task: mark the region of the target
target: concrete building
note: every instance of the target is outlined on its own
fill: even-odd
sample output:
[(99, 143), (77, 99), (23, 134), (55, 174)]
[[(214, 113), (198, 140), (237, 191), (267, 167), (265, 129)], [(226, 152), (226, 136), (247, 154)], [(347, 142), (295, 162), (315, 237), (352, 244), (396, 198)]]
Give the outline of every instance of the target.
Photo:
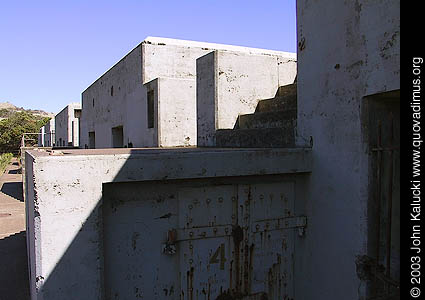
[(297, 1), (298, 69), (298, 117), (297, 121), (298, 143), (303, 144), (310, 139), (313, 146), (313, 161), (311, 175), (305, 189), (308, 196), (305, 207), (309, 222), (309, 231), (302, 247), (296, 250), (303, 260), (296, 268), (304, 277), (299, 281), (298, 299), (374, 299), (397, 299), (400, 278), (400, 1), (362, 1)]
[[(187, 149), (121, 149), (71, 150), (64, 152), (28, 151), (26, 159), (27, 230), (32, 299), (58, 299), (71, 295), (78, 299), (209, 299), (398, 299), (400, 275), (400, 168), (399, 156), (400, 142), (399, 112), (400, 96), (399, 2), (385, 3), (359, 0), (354, 2), (316, 1), (297, 1), (298, 73), (296, 83), (290, 72), (283, 72), (288, 81), (246, 103), (237, 96), (245, 93), (262, 78), (246, 71), (253, 83), (244, 82), (236, 65), (239, 57), (221, 60), (220, 52), (207, 53), (196, 61), (196, 109), (198, 146), (209, 146)], [(264, 65), (267, 61), (261, 56), (254, 64)], [(231, 97), (227, 94), (237, 87), (241, 89)]]
[(38, 137), (38, 146), (43, 147), (53, 147), (55, 143), (55, 117), (51, 118), (47, 124), (40, 128), (40, 134)]
[[(29, 151), (26, 159), (28, 187), (26, 199), (33, 199), (37, 193), (37, 201), (28, 201), (28, 235), (31, 271), (31, 299), (57, 299), (69, 294), (81, 299), (107, 299), (116, 294), (118, 298), (129, 299), (133, 298), (164, 299), (169, 294), (171, 299), (179, 299), (181, 295), (206, 293), (214, 300), (225, 291), (230, 293), (234, 289), (245, 293), (249, 288), (243, 277), (249, 272), (247, 263), (250, 258), (257, 274), (252, 292), (261, 295), (267, 280), (266, 275), (281, 256), (282, 265), (274, 267), (276, 276), (286, 271), (287, 277), (282, 283), (281, 293), (289, 296), (294, 294), (294, 273), (291, 267), (282, 262), (292, 262), (295, 248), (302, 240), (297, 231), (307, 225), (298, 202), (303, 196), (303, 182), (312, 162), (310, 149), (210, 149), (186, 149), (136, 149), (68, 150), (66, 155), (51, 155), (47, 152)], [(274, 244), (274, 251), (261, 244), (267, 225), (263, 220), (267, 217), (271, 217), (269, 243)], [(247, 230), (248, 222), (256, 232), (246, 241), (240, 237)], [(254, 256), (238, 255), (241, 250), (248, 254), (252, 244), (256, 244)], [(204, 269), (210, 265), (211, 273)], [(247, 219), (250, 211), (253, 218)], [(261, 208), (266, 201), (267, 207)]]
[(48, 147), (53, 147), (55, 143), (55, 117), (51, 118), (49, 122), (44, 126), (45, 130), (45, 146)]
[(55, 147), (79, 147), (80, 122), (81, 112), (82, 107), (80, 103), (70, 103), (60, 112), (55, 116), (55, 141), (56, 139)]
[[(276, 58), (269, 56), (262, 56), (229, 52), (223, 53), (219, 51), (214, 51), (197, 59), (197, 116), (198, 146), (208, 147), (215, 146), (227, 146), (219, 141), (227, 138), (233, 142), (232, 146), (239, 147), (243, 145), (238, 140), (241, 135), (251, 142), (250, 146), (262, 147), (279, 146), (289, 146), (289, 144), (269, 144), (274, 140), (288, 136), (286, 132), (282, 132), (283, 123), (287, 117), (296, 118), (296, 87), (294, 83), (296, 76), (296, 61), (281, 57), (277, 59), (278, 68), (276, 68)], [(253, 124), (248, 124), (245, 120), (257, 112), (256, 116), (275, 124), (270, 125), (273, 129)], [(290, 130), (294, 129), (293, 121), (289, 121)], [(256, 144), (254, 136), (263, 139)], [(283, 105), (273, 105), (281, 100)], [(276, 139), (271, 138), (272, 130)], [(264, 109), (265, 102), (269, 107)]]
[[(226, 78), (230, 82), (228, 96), (241, 98), (245, 97), (250, 106), (258, 99), (266, 97), (274, 93), (279, 85), (292, 83), (296, 73), (296, 55), (292, 53), (234, 46), (152, 37), (148, 37), (84, 91), (82, 95), (81, 140), (81, 148), (143, 147), (196, 146), (196, 78), (197, 70), (196, 59), (211, 52), (217, 53), (227, 69), (223, 69), (221, 78)], [(245, 89), (247, 84), (257, 82), (251, 88)], [(233, 60), (232, 66), (227, 62)]]
[(44, 147), (45, 141), (45, 126), (44, 126), (40, 128), (38, 138), (38, 146), (40, 147)]

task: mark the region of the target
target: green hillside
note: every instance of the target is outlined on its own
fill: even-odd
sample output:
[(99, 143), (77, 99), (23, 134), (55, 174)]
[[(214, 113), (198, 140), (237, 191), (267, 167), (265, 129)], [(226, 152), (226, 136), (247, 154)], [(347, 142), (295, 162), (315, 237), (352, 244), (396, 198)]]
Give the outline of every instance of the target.
[[(9, 152), (16, 153), (20, 149), (22, 134), (25, 133), (34, 133), (39, 132), (40, 128), (46, 124), (53, 115), (40, 110), (26, 110), (22, 108), (17, 108), (12, 104), (5, 102), (7, 103), (0, 103), (0, 153), (5, 153)], [(34, 136), (36, 144), (36, 136)]]

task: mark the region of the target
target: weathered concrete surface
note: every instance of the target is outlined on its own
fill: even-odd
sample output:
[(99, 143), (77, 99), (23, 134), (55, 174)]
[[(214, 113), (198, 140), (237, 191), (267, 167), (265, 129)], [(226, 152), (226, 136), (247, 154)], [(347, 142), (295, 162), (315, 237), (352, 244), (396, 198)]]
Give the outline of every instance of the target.
[(216, 131), (216, 147), (259, 147), (268, 148), (272, 147), (279, 148), (279, 147), (286, 148), (295, 146), (294, 141), (294, 122), (289, 122), (286, 126), (279, 128), (262, 128), (240, 129), (221, 129)]
[(280, 86), (275, 97), (268, 99), (263, 99), (259, 101), (256, 108), (256, 112), (267, 112), (278, 111), (297, 110), (297, 84), (289, 84), (291, 85)]
[(253, 114), (248, 114), (239, 116), (238, 124), (238, 128), (244, 129), (259, 128), (279, 128), (290, 127), (294, 128), (293, 122), (296, 118), (297, 115), (296, 110), (292, 109), (293, 110), (282, 111), (257, 112)]
[(0, 300), (25, 300), (29, 299), (29, 282), (25, 227), (25, 206), (23, 202), (22, 191), (22, 176), (19, 171), (19, 167), (16, 160), (13, 160), (13, 164), (7, 167), (6, 171), (0, 178), (0, 279)]
[(40, 147), (44, 147), (45, 139), (44, 141), (45, 131), (45, 126), (44, 126), (42, 127), (41, 127), (39, 132), (38, 139), (38, 146)]
[(55, 139), (55, 119), (54, 117), (50, 119), (50, 120), (44, 127), (45, 136), (44, 137), (44, 145), (47, 147), (52, 147), (54, 144), (56, 140)]
[(157, 140), (152, 143), (160, 147), (185, 146), (196, 146), (196, 110), (192, 108), (196, 107), (196, 81), (193, 79), (181, 79), (161, 77), (145, 84), (148, 91), (154, 91), (155, 98), (154, 113), (156, 127), (149, 129), (154, 132), (153, 138)]
[[(363, 97), (377, 93), (400, 89), (400, 1), (297, 1), (298, 69), (298, 129), (300, 146), (313, 141), (313, 171), (305, 191), (311, 196), (306, 204), (307, 215), (311, 216), (310, 230), (303, 245), (299, 248), (305, 259), (295, 267), (303, 272), (303, 280), (298, 281), (297, 299), (364, 299), (366, 295), (366, 282), (359, 278), (356, 268), (357, 257), (369, 253), (368, 238), (368, 219), (372, 218), (368, 212), (368, 199), (373, 200), (373, 196), (368, 193), (369, 178), (374, 175), (369, 172), (370, 149), (365, 133), (362, 111), (368, 102)], [(394, 192), (394, 202), (399, 201), (399, 193)]]
[(40, 128), (40, 134), (38, 137), (38, 146), (41, 147), (52, 147), (55, 142), (55, 117), (51, 118), (47, 124)]
[(23, 191), (22, 193), (25, 198), (26, 193), (25, 192), (26, 185), (25, 182), (26, 178), (25, 173), (25, 165), (26, 151), (31, 150), (37, 149), (46, 150), (50, 150), (53, 148), (51, 147), (37, 147), (39, 148), (31, 147), (21, 147), (20, 150), (19, 164), (21, 168), (21, 174), (25, 174), (22, 176), (22, 187)]
[(82, 107), (80, 103), (70, 103), (60, 112), (55, 116), (55, 137), (56, 141), (55, 146), (58, 147), (79, 147), (79, 112), (81, 112)]
[[(157, 299), (196, 299), (197, 294), (199, 298), (222, 299), (231, 295), (242, 295), (249, 299), (261, 299), (280, 300), (294, 297), (294, 276), (293, 261), (298, 258), (295, 249), (295, 241), (302, 240), (297, 234), (305, 219), (296, 206), (300, 196), (300, 175), (264, 176), (157, 182), (108, 183), (104, 185), (102, 204), (105, 298), (132, 299), (136, 298)], [(174, 229), (177, 233), (168, 253), (162, 253), (167, 232)]]
[(256, 147), (295, 147), (297, 118), (297, 103), (296, 84), (291, 84), (279, 88), (274, 98), (261, 100), (258, 103), (254, 113), (250, 114), (240, 114), (233, 129), (220, 129), (215, 131), (215, 145), (218, 147), (245, 147), (249, 148)]
[[(181, 119), (169, 119), (168, 125), (177, 129), (172, 131), (166, 131), (163, 125), (162, 135), (162, 146), (196, 145), (196, 140), (191, 136), (194, 132), (192, 128), (193, 121), (192, 117), (196, 115), (195, 94), (193, 90), (194, 84), (183, 84), (189, 81), (182, 81), (177, 90), (170, 79), (195, 80), (197, 75), (196, 59), (217, 49), (223, 58), (232, 61), (233, 56), (242, 55), (239, 61), (243, 61), (243, 57), (258, 56), (268, 60), (273, 57), (275, 83), (262, 82), (268, 86), (272, 84), (276, 90), (279, 79), (284, 81), (288, 80), (282, 74), (279, 78), (278, 69), (292, 69), (284, 72), (286, 76), (295, 77), (296, 68), (294, 68), (295, 54), (291, 53), (251, 48), (160, 38), (148, 37), (85, 90), (82, 95), (83, 112), (81, 120), (81, 149), (89, 145), (89, 132), (95, 132), (95, 142), (96, 148), (106, 148), (111, 147), (111, 127), (123, 126), (124, 145), (135, 147), (155, 147), (160, 146), (158, 139), (158, 128), (147, 128), (147, 84), (158, 78), (164, 78), (164, 84), (159, 92), (164, 98), (178, 93), (182, 96), (179, 101), (179, 108), (184, 104), (185, 115), (190, 117), (187, 124)], [(259, 76), (266, 77), (264, 66), (262, 75), (254, 76), (249, 80), (252, 84)], [(168, 117), (174, 113), (169, 105), (166, 111)], [(248, 85), (248, 81), (244, 79), (242, 88)], [(189, 128), (191, 133), (182, 134)], [(258, 85), (260, 92), (267, 87), (262, 88)], [(274, 89), (269, 95), (274, 97)], [(188, 143), (187, 137), (191, 138)]]
[(234, 127), (239, 115), (253, 113), (256, 109), (259, 100), (275, 97), (279, 86), (292, 84), (296, 76), (296, 55), (285, 53), (270, 55), (259, 55), (217, 50), (202, 57), (197, 60), (197, 90), (198, 146), (215, 146), (215, 131), (221, 129), (230, 129)]
[(32, 299), (59, 299), (65, 294), (71, 293), (81, 299), (101, 299), (102, 287), (102, 223), (101, 212), (103, 184), (111, 182), (141, 182), (162, 181), (166, 184), (169, 180), (223, 178), (244, 176), (282, 174), (300, 174), (309, 172), (311, 158), (309, 149), (229, 149), (175, 148), (171, 149), (132, 149), (70, 150), (61, 155), (51, 155), (47, 152), (28, 151), (26, 160), (28, 228), (31, 269), (31, 287)]

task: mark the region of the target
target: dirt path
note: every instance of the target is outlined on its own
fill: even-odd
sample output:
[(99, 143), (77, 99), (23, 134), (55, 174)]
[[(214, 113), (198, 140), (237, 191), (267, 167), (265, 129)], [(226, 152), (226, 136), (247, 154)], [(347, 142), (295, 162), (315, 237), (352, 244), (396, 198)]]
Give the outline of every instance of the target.
[(13, 160), (4, 173), (0, 178), (0, 240), (11, 235), (25, 230), (25, 207), (22, 194), (22, 176), (19, 172), (19, 167), (16, 160)]
[(25, 227), (25, 206), (22, 193), (22, 179), (17, 161), (14, 159), (0, 178), (0, 300), (29, 300), (29, 292), (27, 258)]

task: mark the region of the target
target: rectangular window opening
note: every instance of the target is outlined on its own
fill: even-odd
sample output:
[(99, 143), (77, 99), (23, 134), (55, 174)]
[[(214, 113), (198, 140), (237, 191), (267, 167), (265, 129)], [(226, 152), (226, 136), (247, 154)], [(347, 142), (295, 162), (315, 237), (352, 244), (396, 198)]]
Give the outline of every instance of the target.
[(154, 90), (150, 90), (152, 91), (148, 91), (147, 96), (147, 114), (148, 124), (148, 128), (154, 128)]

